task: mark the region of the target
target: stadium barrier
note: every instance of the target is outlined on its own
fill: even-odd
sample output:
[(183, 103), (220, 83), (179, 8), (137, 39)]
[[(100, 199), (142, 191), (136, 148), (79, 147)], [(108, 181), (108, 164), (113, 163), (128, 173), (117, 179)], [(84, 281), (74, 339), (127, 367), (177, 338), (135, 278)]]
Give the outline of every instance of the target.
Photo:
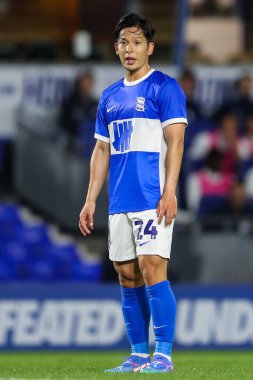
[[(16, 285), (0, 285), (0, 350), (71, 349), (125, 349), (129, 347), (126, 337), (121, 312), (120, 293), (119, 286), (113, 285), (56, 284), (46, 285)], [(175, 342), (175, 348), (186, 349), (253, 348), (253, 286), (195, 286), (177, 285), (173, 287), (177, 300), (177, 320)], [(154, 342), (153, 336), (150, 343)]]
[[(44, 214), (57, 221), (63, 226), (71, 230), (78, 230), (79, 214), (83, 205), (89, 182), (89, 161), (81, 159), (67, 150), (63, 142), (60, 138), (44, 135), (37, 130), (32, 130), (24, 126), (20, 126), (15, 149), (14, 170), (13, 177), (15, 189), (20, 196), (34, 206)], [(106, 230), (107, 226), (108, 202), (108, 193), (106, 184), (102, 189), (97, 202), (97, 212), (94, 217), (94, 223), (97, 230)]]

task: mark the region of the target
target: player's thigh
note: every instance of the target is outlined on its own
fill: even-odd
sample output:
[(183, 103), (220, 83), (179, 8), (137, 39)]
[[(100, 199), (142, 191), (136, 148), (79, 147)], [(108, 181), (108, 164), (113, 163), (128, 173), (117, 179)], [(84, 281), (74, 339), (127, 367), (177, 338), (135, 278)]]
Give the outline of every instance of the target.
[(158, 223), (158, 219), (155, 208), (154, 210), (148, 210), (140, 212), (130, 213), (129, 214), (131, 221), (132, 219), (133, 231), (135, 239), (136, 250), (137, 256), (144, 255), (156, 255), (162, 257), (160, 258), (169, 259), (170, 258), (172, 238), (174, 223), (174, 219), (171, 224), (166, 226), (165, 223), (165, 217), (160, 225)]
[(135, 259), (137, 257), (136, 253), (135, 244), (131, 221), (126, 213), (117, 214), (109, 215), (109, 234), (108, 239), (109, 257), (111, 261), (118, 262), (124, 262)]

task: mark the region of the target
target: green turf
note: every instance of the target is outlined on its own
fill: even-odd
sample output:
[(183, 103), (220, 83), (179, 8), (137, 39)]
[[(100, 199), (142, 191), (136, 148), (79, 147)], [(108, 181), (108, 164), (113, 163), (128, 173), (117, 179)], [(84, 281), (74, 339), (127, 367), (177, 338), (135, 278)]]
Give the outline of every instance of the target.
[(52, 352), (32, 353), (0, 353), (0, 380), (15, 379), (23, 380), (28, 379), (53, 379), (72, 380), (78, 379), (87, 380), (108, 380), (120, 378), (127, 379), (131, 377), (140, 377), (148, 380), (158, 376), (167, 377), (168, 376), (174, 379), (194, 380), (199, 379), (215, 379), (219, 380), (228, 379), (236, 379), (241, 380), (246, 379), (253, 380), (253, 352), (176, 352), (174, 356), (175, 372), (168, 374), (157, 374), (153, 375), (136, 373), (132, 374), (117, 374), (103, 373), (104, 369), (112, 367), (119, 364), (124, 358), (125, 353), (119, 352), (114, 353), (110, 352), (92, 353), (83, 352), (59, 353)]

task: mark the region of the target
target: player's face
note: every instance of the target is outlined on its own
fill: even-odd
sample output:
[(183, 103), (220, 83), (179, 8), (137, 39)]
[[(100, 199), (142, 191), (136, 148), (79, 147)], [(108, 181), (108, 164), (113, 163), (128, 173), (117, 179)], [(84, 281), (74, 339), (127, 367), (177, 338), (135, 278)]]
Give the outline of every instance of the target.
[(115, 46), (116, 54), (119, 55), (120, 60), (124, 68), (130, 73), (135, 73), (139, 72), (140, 76), (145, 75), (148, 70), (148, 57), (152, 54), (154, 49), (154, 45), (152, 42), (148, 43), (141, 29), (136, 27), (131, 27), (123, 29), (120, 33), (119, 38)]

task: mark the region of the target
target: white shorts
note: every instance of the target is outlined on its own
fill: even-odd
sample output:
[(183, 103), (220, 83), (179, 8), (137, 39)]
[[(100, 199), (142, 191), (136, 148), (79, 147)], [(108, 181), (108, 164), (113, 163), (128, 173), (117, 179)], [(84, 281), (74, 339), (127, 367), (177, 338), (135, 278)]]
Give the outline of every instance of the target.
[(174, 220), (170, 225), (165, 226), (165, 217), (160, 225), (158, 225), (158, 218), (155, 209), (138, 212), (132, 212), (109, 215), (109, 236), (108, 240), (109, 246), (109, 256), (110, 260), (120, 262), (134, 259), (139, 255), (158, 255), (169, 260), (170, 256)]

